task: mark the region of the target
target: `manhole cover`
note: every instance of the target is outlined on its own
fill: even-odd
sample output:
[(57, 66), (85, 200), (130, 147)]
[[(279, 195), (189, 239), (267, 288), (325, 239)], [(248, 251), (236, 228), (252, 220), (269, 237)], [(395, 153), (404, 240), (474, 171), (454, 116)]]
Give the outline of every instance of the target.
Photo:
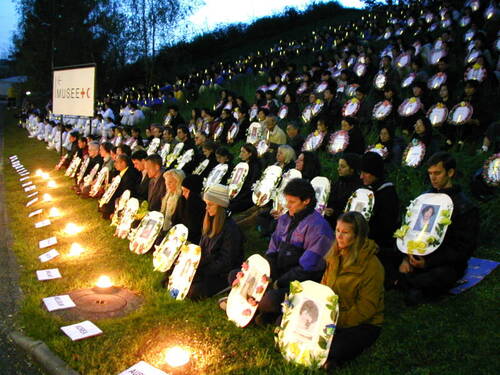
[(80, 296), (74, 301), (78, 309), (88, 312), (99, 313), (105, 313), (117, 311), (122, 309), (127, 305), (127, 300), (117, 295), (107, 294), (90, 293), (85, 295)]
[(95, 288), (91, 288), (75, 290), (68, 293), (70, 297), (77, 307), (68, 309), (53, 311), (58, 315), (63, 319), (68, 321), (81, 320), (95, 320), (122, 317), (130, 313), (140, 307), (143, 301), (142, 297), (136, 293), (121, 287), (114, 287), (107, 292), (102, 292)]

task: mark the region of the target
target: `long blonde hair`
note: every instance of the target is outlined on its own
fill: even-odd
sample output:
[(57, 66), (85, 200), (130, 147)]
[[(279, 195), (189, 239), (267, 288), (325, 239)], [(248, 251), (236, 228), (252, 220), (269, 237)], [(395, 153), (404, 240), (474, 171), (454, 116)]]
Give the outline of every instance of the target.
[(359, 254), (365, 243), (368, 237), (369, 227), (367, 222), (362, 214), (354, 211), (350, 211), (341, 215), (337, 220), (352, 226), (355, 237), (354, 243), (349, 247), (348, 251), (341, 254), (341, 250), (338, 246), (337, 241), (335, 240), (330, 251), (333, 255), (338, 256), (342, 255), (345, 262), (343, 266), (350, 266), (355, 264), (358, 260)]
[(219, 234), (222, 230), (225, 223), (226, 217), (225, 208), (221, 206), (217, 206), (217, 210), (216, 214), (212, 217), (208, 214), (208, 210), (206, 211), (203, 223), (203, 231), (202, 233), (210, 238), (213, 238)]

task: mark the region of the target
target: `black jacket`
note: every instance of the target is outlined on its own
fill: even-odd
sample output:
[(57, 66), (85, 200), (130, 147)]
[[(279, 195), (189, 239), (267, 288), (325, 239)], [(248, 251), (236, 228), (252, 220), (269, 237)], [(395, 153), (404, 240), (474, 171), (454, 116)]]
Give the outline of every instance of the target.
[(451, 223), (448, 227), (442, 244), (432, 253), (425, 256), (425, 268), (427, 269), (444, 265), (450, 265), (456, 270), (458, 275), (462, 276), (467, 266), (468, 260), (476, 250), (479, 232), (479, 210), (463, 192), (459, 186), (453, 186), (452, 188), (441, 190), (432, 189), (427, 192), (432, 193), (442, 193), (446, 194), (452, 199), (454, 207), (451, 219)]
[(256, 159), (249, 162), (249, 171), (247, 175), (240, 191), (238, 195), (234, 199), (230, 201), (229, 207), (229, 211), (233, 214), (241, 212), (246, 210), (253, 206), (252, 195), (253, 192), (252, 189), (253, 184), (260, 178), (262, 172), (262, 168), (259, 159)]
[(365, 143), (364, 138), (359, 128), (355, 127), (348, 131), (349, 135), (349, 141), (348, 145), (344, 151), (346, 153), (354, 153), (358, 154), (363, 155), (365, 151)]
[(144, 201), (148, 199), (149, 180), (150, 180), (146, 172), (144, 178), (142, 178), (142, 172), (140, 172), (141, 174), (138, 185), (137, 184), (136, 191), (136, 196), (139, 201)]
[(232, 218), (226, 218), (222, 231), (217, 236), (210, 238), (205, 235), (201, 235), (200, 245), (202, 252), (200, 263), (197, 272), (197, 277), (209, 276), (227, 279), (229, 272), (233, 269), (240, 267), (244, 257), (243, 244), (243, 236), (242, 232)]
[(149, 211), (160, 211), (161, 209), (162, 200), (166, 192), (166, 188), (165, 181), (163, 177), (163, 173), (162, 172), (155, 182), (152, 179), (148, 179), (148, 194), (147, 192), (148, 207)]
[(351, 176), (339, 177), (337, 181), (333, 184), (331, 189), (330, 196), (328, 204), (328, 208), (332, 208), (334, 211), (333, 215), (326, 217), (329, 222), (333, 228), (335, 228), (337, 219), (344, 211), (348, 200), (354, 191), (362, 186), (361, 180), (357, 174)]
[(375, 202), (373, 212), (369, 222), (369, 238), (373, 239), (381, 248), (392, 248), (394, 244), (394, 240), (393, 235), (395, 231), (399, 226), (400, 220), (399, 198), (392, 182), (387, 182), (382, 179), (369, 187), (374, 193)]
[(188, 230), (188, 239), (191, 243), (198, 244), (200, 241), (201, 233), (205, 212), (206, 204), (201, 198), (199, 194), (194, 194), (192, 190), (187, 200), (182, 196), (180, 197), (176, 207), (176, 209), (172, 217), (172, 225), (182, 224), (186, 226)]

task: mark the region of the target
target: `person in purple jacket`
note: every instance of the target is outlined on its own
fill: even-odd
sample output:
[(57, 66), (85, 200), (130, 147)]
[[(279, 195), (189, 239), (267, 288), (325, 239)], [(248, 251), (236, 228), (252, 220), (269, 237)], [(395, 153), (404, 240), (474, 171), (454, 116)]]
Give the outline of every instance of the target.
[(324, 257), (331, 247), (334, 237), (332, 229), (328, 223), (315, 209), (316, 203), (315, 192), (309, 181), (302, 179), (293, 179), (287, 185), (284, 190), (288, 211), (278, 219), (277, 227), (271, 237), (268, 249), (265, 255), (271, 266), (271, 281), (259, 305), (256, 321), (258, 324), (273, 323), (281, 313), (281, 304), (289, 290), (289, 282), (297, 280), (301, 282), (307, 280), (320, 281), (326, 266)]

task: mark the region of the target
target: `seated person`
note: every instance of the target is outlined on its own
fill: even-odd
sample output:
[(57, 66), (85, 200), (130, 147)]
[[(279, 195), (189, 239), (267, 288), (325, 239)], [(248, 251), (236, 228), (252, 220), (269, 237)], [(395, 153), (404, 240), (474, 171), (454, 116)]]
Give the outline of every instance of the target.
[(172, 224), (172, 218), (177, 206), (179, 200), (181, 196), (182, 192), (181, 184), (185, 177), (185, 173), (181, 170), (175, 169), (170, 169), (163, 174), (164, 180), (165, 180), (166, 192), (162, 199), (161, 206), (161, 212), (164, 216), (164, 222), (162, 230), (167, 231), (171, 228)]
[(243, 234), (234, 220), (227, 216), (226, 211), (229, 203), (228, 188), (223, 185), (217, 184), (210, 187), (205, 193), (203, 198), (206, 204), (206, 212), (203, 223), (203, 229), (201, 239), (199, 244), (202, 251), (201, 259), (190, 289), (186, 297), (196, 299), (209, 297), (224, 289), (227, 285), (227, 280), (229, 272), (236, 267), (240, 266), (243, 260), (244, 253), (243, 248)]
[(422, 116), (417, 119), (414, 125), (414, 132), (411, 138), (410, 144), (415, 140), (422, 142), (425, 146), (425, 151), (424, 160), (426, 160), (429, 156), (434, 154), (439, 148), (438, 142), (436, 140), (433, 136), (432, 126), (430, 122), (427, 118)]
[(310, 182), (314, 177), (321, 175), (321, 166), (320, 161), (316, 153), (311, 151), (304, 151), (300, 153), (295, 162), (295, 168), (302, 173), (302, 178)]
[[(281, 313), (281, 304), (289, 290), (289, 283), (295, 280), (300, 281), (311, 280), (320, 282), (325, 266), (325, 262), (323, 258), (330, 248), (333, 240), (333, 232), (329, 224), (315, 209), (316, 203), (315, 192), (310, 182), (303, 179), (292, 179), (285, 188), (284, 193), (287, 204), (288, 212), (279, 217), (276, 229), (272, 235), (266, 255), (271, 267), (271, 283), (268, 287), (260, 302), (256, 319), (258, 324), (272, 323)], [(231, 285), (239, 269), (231, 272), (229, 279)]]
[(225, 164), (229, 167), (228, 168), (225, 174), (222, 179), (221, 178), (220, 184), (227, 185), (227, 182), (230, 178), (233, 167), (233, 154), (225, 147), (223, 146), (219, 146), (215, 152), (216, 159), (217, 163), (217, 165), (221, 165)]
[(131, 159), (135, 169), (137, 169), (141, 174), (141, 179), (139, 184), (136, 189), (136, 194), (139, 201), (147, 200), (148, 195), (149, 179), (148, 174), (146, 168), (146, 159), (148, 156), (146, 150), (137, 150), (132, 154)]
[(186, 226), (188, 230), (188, 241), (195, 244), (198, 244), (200, 240), (203, 221), (205, 214), (205, 203), (201, 197), (201, 193), (203, 186), (203, 180), (201, 176), (195, 175), (188, 175), (182, 182), (182, 194), (178, 201), (175, 211), (172, 217), (172, 226), (179, 224), (182, 224)]
[(368, 152), (363, 155), (361, 162), (361, 177), (364, 187), (373, 191), (375, 201), (372, 214), (369, 221), (370, 231), (369, 237), (375, 241), (380, 248), (382, 254), (386, 251), (393, 252), (394, 246), (393, 232), (399, 227), (399, 199), (393, 183), (385, 180), (384, 162), (381, 156), (374, 152)]
[(387, 148), (388, 154), (385, 160), (384, 160), (386, 164), (393, 166), (400, 166), (402, 157), (404, 150), (404, 141), (402, 138), (395, 135), (394, 128), (389, 126), (383, 125), (380, 127), (378, 143), (382, 145)]
[(347, 131), (349, 135), (349, 143), (343, 152), (350, 153), (354, 153), (362, 155), (365, 151), (365, 141), (361, 131), (359, 128), (359, 123), (357, 119), (352, 117), (343, 117), (341, 121), (341, 130)]
[(292, 147), (288, 145), (279, 145), (276, 156), (276, 161), (275, 165), (276, 165), (282, 168), (282, 173), (284, 173), (291, 169), (295, 168), (296, 153)]
[(327, 265), (321, 283), (331, 288), (339, 298), (339, 315), (332, 345), (328, 357), (326, 367), (331, 368), (341, 365), (345, 362), (353, 359), (374, 343), (380, 334), (383, 321), (384, 299), (384, 270), (376, 255), (378, 248), (375, 242), (368, 238), (369, 227), (363, 216), (357, 212), (346, 212), (339, 217), (336, 226), (336, 238), (334, 244), (325, 258)]
[(287, 140), (285, 132), (277, 125), (277, 117), (273, 116), (269, 116), (263, 121), (266, 128), (264, 132), (266, 141), (269, 147), (266, 152), (261, 156), (265, 166), (272, 165), (276, 160), (276, 153), (279, 146), (285, 144)]
[[(252, 185), (260, 178), (262, 170), (261, 164), (255, 146), (249, 143), (242, 145), (239, 156), (242, 162), (246, 162), (249, 166), (249, 170), (242, 187), (237, 196), (231, 200), (228, 209), (233, 214), (242, 213), (247, 210), (248, 210), (254, 206), (252, 199)], [(242, 218), (247, 217), (244, 214)]]
[(425, 256), (410, 255), (404, 256), (399, 268), (400, 275), (398, 283), (407, 292), (405, 302), (410, 305), (414, 305), (425, 302), (428, 298), (432, 298), (447, 292), (463, 276), (467, 266), (468, 260), (476, 249), (479, 231), (479, 214), (478, 209), (463, 192), (460, 186), (456, 185), (453, 180), (456, 174), (456, 161), (449, 153), (439, 152), (431, 156), (427, 163), (427, 169), (432, 188), (427, 192), (447, 194), (452, 200), (454, 206), (450, 224), (441, 245), (433, 252)]
[(164, 182), (162, 178), (163, 173), (162, 164), (162, 158), (157, 154), (152, 154), (147, 157), (145, 165), (147, 173), (149, 179), (147, 196), (148, 208), (149, 211), (160, 211), (162, 203), (162, 200), (166, 192), (166, 187)]
[(332, 185), (328, 205), (325, 211), (325, 217), (334, 229), (336, 225), (338, 217), (343, 213), (349, 198), (355, 190), (362, 186), (359, 176), (359, 171), (361, 159), (360, 155), (349, 153), (343, 153), (338, 162), (338, 179)]
[(291, 146), (294, 150), (296, 154), (296, 155), (300, 154), (304, 142), (304, 138), (300, 135), (300, 127), (298, 123), (294, 121), (290, 121), (287, 126), (286, 128), (287, 138), (287, 144)]
[(135, 196), (135, 191), (136, 187), (140, 180), (140, 172), (133, 167), (129, 157), (125, 154), (117, 155), (114, 165), (118, 173), (121, 177), (121, 180), (116, 190), (110, 199), (108, 203), (104, 204), (100, 209), (102, 213), (103, 218), (110, 219), (114, 211), (115, 205), (115, 200), (121, 197), (121, 196), (125, 190), (130, 190), (131, 196)]
[(94, 141), (89, 143), (88, 148), (88, 156), (90, 159), (86, 169), (85, 170), (79, 184), (75, 186), (75, 190), (79, 195), (84, 185), (84, 178), (90, 174), (95, 165), (99, 164), (99, 168), (102, 164), (103, 160), (99, 153), (99, 143)]
[(210, 140), (204, 142), (201, 148), (202, 152), (204, 156), (203, 160), (200, 161), (200, 163), (207, 159), (209, 161), (207, 166), (200, 175), (202, 178), (206, 178), (210, 172), (217, 164), (217, 162), (215, 152), (217, 145), (216, 143)]

